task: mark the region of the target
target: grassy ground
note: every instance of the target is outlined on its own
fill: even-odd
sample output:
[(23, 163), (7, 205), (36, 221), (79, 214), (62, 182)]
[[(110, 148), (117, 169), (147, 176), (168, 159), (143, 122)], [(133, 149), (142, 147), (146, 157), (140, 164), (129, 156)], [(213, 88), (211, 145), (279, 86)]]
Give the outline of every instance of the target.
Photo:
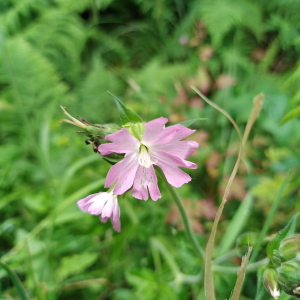
[[(189, 87), (194, 85), (233, 117), (243, 132), (252, 107), (252, 100), (260, 91), (265, 94), (263, 108), (246, 144), (244, 156), (222, 217), (217, 236), (214, 259), (236, 249), (234, 255), (219, 260), (219, 266), (238, 267), (249, 243), (254, 245), (287, 171), (291, 169), (286, 188), (267, 235), (279, 231), (300, 208), (299, 197), (299, 128), (300, 78), (299, 1), (222, 0), (202, 1), (160, 0), (154, 1), (130, 0), (81, 0), (1, 0), (0, 5), (0, 206), (0, 256), (18, 275), (31, 299), (162, 299), (203, 299), (203, 264), (190, 247), (183, 231), (180, 216), (167, 189), (159, 181), (162, 197), (158, 202), (135, 200), (130, 193), (120, 198), (122, 230), (120, 234), (113, 232), (110, 223), (102, 224), (97, 217), (80, 212), (75, 201), (103, 189), (104, 180), (110, 166), (84, 142), (85, 137), (75, 133), (76, 128), (58, 121), (64, 117), (58, 105), (64, 105), (73, 116), (79, 115), (93, 123), (120, 123), (114, 103), (107, 90), (115, 94), (146, 121), (162, 116), (168, 117), (171, 125), (194, 118), (208, 118), (191, 125), (197, 131), (192, 138), (201, 145), (191, 160), (199, 165), (197, 170), (188, 170), (194, 180), (178, 190), (188, 211), (199, 244), (205, 247), (215, 214), (238, 152), (238, 137), (228, 120), (203, 102)], [(228, 299), (237, 275), (217, 268), (214, 273), (217, 299)], [(19, 299), (17, 291), (4, 269), (0, 273), (1, 299)], [(254, 299), (256, 288), (256, 271), (247, 275), (241, 299)], [(252, 199), (247, 202), (248, 215), (238, 214), (247, 194)], [(195, 276), (178, 282), (174, 266), (182, 273)], [(292, 110), (284, 125), (280, 125), (282, 118)], [(230, 225), (233, 220), (238, 220), (237, 230)], [(263, 248), (256, 260), (266, 256)]]

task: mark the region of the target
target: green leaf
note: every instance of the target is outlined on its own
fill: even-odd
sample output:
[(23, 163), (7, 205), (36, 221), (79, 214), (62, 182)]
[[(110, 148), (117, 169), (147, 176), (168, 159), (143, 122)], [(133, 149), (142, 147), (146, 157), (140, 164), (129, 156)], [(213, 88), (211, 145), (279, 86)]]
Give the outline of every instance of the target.
[(282, 125), (293, 118), (299, 117), (300, 115), (300, 106), (298, 106), (292, 110), (284, 116), (282, 120), (280, 121), (280, 125)]
[(139, 295), (143, 295), (142, 297), (137, 299), (150, 300), (154, 299), (159, 300), (176, 300), (178, 299), (175, 293), (171, 287), (167, 283), (160, 279), (160, 277), (150, 269), (143, 268), (135, 271), (126, 272), (125, 275), (127, 282), (133, 286), (135, 291)]
[(6, 271), (10, 277), (13, 283), (17, 289), (20, 296), (22, 300), (29, 300), (29, 299), (26, 294), (23, 286), (21, 282), (15, 272), (6, 264), (0, 261), (0, 266), (2, 266)]
[(287, 237), (293, 235), (295, 232), (297, 221), (297, 220), (299, 213), (296, 213), (291, 219), (285, 228), (282, 229), (268, 245), (267, 248), (267, 255), (271, 260), (273, 256), (273, 251), (278, 249), (280, 245), (280, 242)]
[(123, 125), (125, 125), (129, 123), (143, 123), (143, 120), (135, 113), (125, 106), (125, 104), (114, 95), (112, 93), (108, 92), (114, 99)]
[(252, 205), (253, 199), (252, 197), (249, 193), (241, 204), (234, 216), (234, 217), (227, 228), (226, 232), (222, 239), (220, 243), (218, 254), (218, 255), (222, 255), (225, 254), (234, 243), (235, 242), (237, 237), (243, 228), (247, 221), (250, 215), (249, 211)]
[(197, 118), (195, 119), (187, 120), (180, 123), (178, 124), (185, 126), (185, 127), (189, 127), (194, 123), (201, 120), (207, 120), (207, 118)]
[(70, 275), (80, 273), (91, 265), (97, 260), (98, 256), (98, 254), (93, 252), (84, 252), (80, 254), (76, 254), (69, 256), (65, 257), (62, 259), (61, 266), (57, 269), (57, 273), (60, 277), (61, 279), (65, 279), (69, 277)]

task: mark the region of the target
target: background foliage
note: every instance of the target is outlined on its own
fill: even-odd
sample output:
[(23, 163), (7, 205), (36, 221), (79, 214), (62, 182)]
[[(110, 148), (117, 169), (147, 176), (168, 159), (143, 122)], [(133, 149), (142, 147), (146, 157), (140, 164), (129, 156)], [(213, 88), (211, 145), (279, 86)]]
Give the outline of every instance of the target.
[[(175, 299), (203, 299), (202, 263), (196, 258), (183, 233), (180, 217), (166, 189), (160, 184), (163, 197), (157, 202), (135, 200), (129, 194), (120, 198), (122, 231), (119, 235), (113, 232), (110, 224), (101, 224), (98, 218), (78, 211), (76, 201), (102, 188), (109, 165), (84, 144), (84, 136), (77, 135), (73, 127), (57, 122), (63, 117), (58, 104), (64, 105), (73, 116), (79, 115), (93, 123), (120, 122), (112, 99), (107, 90), (118, 96), (146, 121), (162, 116), (167, 116), (172, 124), (201, 116), (209, 119), (192, 125), (197, 131), (193, 137), (201, 146), (192, 159), (200, 167), (190, 172), (193, 181), (179, 189), (189, 213), (200, 244), (205, 245), (220, 198), (236, 157), (238, 142), (236, 134), (227, 120), (202, 102), (189, 88), (194, 85), (234, 117), (242, 131), (251, 110), (253, 97), (262, 91), (265, 95), (263, 108), (252, 132), (219, 229), (215, 258), (234, 248), (236, 256), (218, 260), (215, 276), (217, 299), (228, 299), (236, 278), (236, 271), (229, 273), (222, 266), (238, 267), (249, 243), (254, 245), (272, 203), (287, 170), (291, 168), (288, 184), (268, 234), (277, 232), (300, 207), (299, 197), (300, 59), (300, 2), (296, 0), (216, 0), (210, 1), (144, 0), (1, 0), (0, 5), (0, 163), (0, 217), (0, 255), (17, 273), (31, 299)], [(0, 270), (2, 299), (19, 299), (17, 291), (4, 270)], [(241, 299), (255, 299), (256, 274), (252, 273), (247, 276)], [(195, 276), (179, 278), (178, 272)], [(242, 203), (249, 213), (238, 209)], [(258, 259), (266, 257), (264, 248)], [(231, 231), (222, 239), (228, 227)]]

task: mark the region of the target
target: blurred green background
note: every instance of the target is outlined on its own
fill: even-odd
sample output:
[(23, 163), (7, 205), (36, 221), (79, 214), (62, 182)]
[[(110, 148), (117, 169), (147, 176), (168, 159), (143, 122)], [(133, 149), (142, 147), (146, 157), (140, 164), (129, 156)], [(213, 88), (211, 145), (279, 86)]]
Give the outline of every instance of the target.
[[(181, 218), (163, 184), (159, 182), (162, 197), (158, 202), (134, 200), (130, 193), (120, 198), (122, 232), (118, 234), (112, 230), (110, 222), (101, 224), (98, 217), (83, 213), (77, 208), (76, 201), (102, 189), (109, 165), (84, 142), (85, 137), (75, 133), (76, 127), (58, 122), (64, 117), (58, 105), (64, 105), (73, 116), (78, 115), (94, 123), (120, 122), (113, 101), (107, 90), (114, 94), (146, 121), (162, 116), (168, 117), (171, 125), (194, 118), (208, 118), (191, 126), (198, 131), (191, 137), (201, 145), (191, 159), (198, 164), (198, 170), (187, 170), (194, 180), (179, 189), (200, 244), (205, 246), (220, 199), (238, 153), (238, 137), (228, 120), (203, 102), (189, 87), (193, 84), (212, 100), (231, 114), (243, 131), (251, 110), (253, 97), (262, 91), (265, 95), (263, 108), (246, 145), (244, 156), (226, 206), (216, 240), (216, 258), (235, 248), (236, 256), (218, 260), (219, 266), (238, 267), (249, 243), (254, 245), (286, 172), (291, 168), (291, 174), (278, 210), (268, 233), (273, 234), (282, 228), (299, 208), (300, 94), (300, 2), (296, 0), (195, 0), (0, 0), (0, 218), (0, 256), (18, 275), (31, 299), (110, 299), (203, 300), (203, 265), (191, 248), (182, 229)], [(220, 268), (214, 271), (217, 299), (228, 299), (235, 283), (236, 273)], [(0, 299), (21, 299), (5, 270), (0, 269)], [(256, 272), (247, 275), (241, 299), (254, 299), (256, 288)], [(250, 196), (246, 206), (248, 213), (237, 213), (248, 191)], [(174, 268), (191, 277), (181, 281), (174, 277)], [(226, 230), (235, 216), (237, 221), (234, 232)], [(279, 122), (290, 111), (289, 120), (280, 127)], [(257, 259), (266, 257), (264, 248)], [(266, 293), (263, 299), (271, 299)]]

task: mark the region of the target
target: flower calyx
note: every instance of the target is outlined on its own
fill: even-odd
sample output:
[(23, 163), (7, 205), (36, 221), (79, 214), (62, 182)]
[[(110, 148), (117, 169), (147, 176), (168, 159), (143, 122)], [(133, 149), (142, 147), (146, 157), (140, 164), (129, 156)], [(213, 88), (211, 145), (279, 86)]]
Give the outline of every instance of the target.
[(263, 283), (265, 287), (274, 299), (278, 299), (280, 296), (280, 288), (277, 277), (277, 273), (275, 269), (271, 268), (268, 268), (264, 271), (263, 276)]
[(300, 253), (300, 234), (295, 234), (282, 240), (279, 247), (278, 252), (279, 255), (282, 261), (287, 261), (291, 259), (296, 258), (297, 254)]
[(300, 271), (299, 273), (300, 267), (300, 261), (297, 257), (288, 261), (284, 262), (277, 269), (276, 268), (278, 281), (281, 287), (284, 291), (285, 293), (289, 295), (293, 295), (295, 297), (300, 298)]

